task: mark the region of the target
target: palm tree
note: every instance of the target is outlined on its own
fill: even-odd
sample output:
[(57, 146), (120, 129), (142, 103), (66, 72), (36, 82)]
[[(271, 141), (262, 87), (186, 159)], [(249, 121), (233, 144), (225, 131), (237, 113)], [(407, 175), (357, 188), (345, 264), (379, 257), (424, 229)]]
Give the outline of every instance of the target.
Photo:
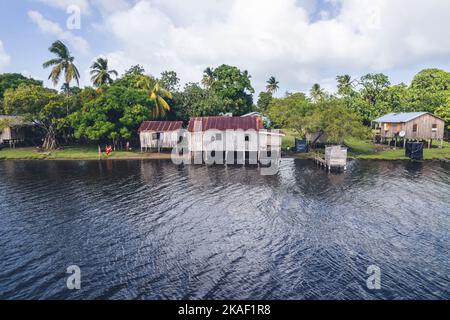
[(54, 42), (48, 50), (57, 56), (55, 58), (48, 61), (43, 64), (43, 68), (53, 67), (48, 79), (51, 79), (55, 87), (57, 85), (60, 79), (62, 73), (64, 73), (64, 86), (68, 92), (71, 80), (75, 80), (79, 86), (80, 73), (74, 63), (75, 58), (71, 54), (69, 50), (65, 44), (58, 40), (59, 41)]
[(343, 96), (351, 96), (354, 91), (353, 83), (355, 82), (353, 81), (349, 75), (345, 75), (341, 76), (337, 76), (337, 82), (338, 94), (342, 95)]
[(273, 94), (279, 89), (279, 83), (276, 79), (276, 78), (272, 76), (272, 78), (271, 76), (267, 82), (267, 84), (266, 89), (268, 93)]
[(316, 84), (313, 85), (310, 91), (310, 95), (312, 99), (314, 102), (318, 102), (324, 99), (325, 94), (320, 85), (316, 83)]
[(214, 82), (214, 71), (212, 68), (208, 67), (204, 72), (203, 78), (202, 80), (202, 84), (207, 88), (211, 88), (211, 87)]
[(92, 77), (91, 78), (91, 82), (92, 80), (94, 86), (98, 88), (104, 85), (112, 84), (113, 82), (112, 76), (118, 77), (118, 72), (115, 70), (109, 70), (108, 67), (108, 59), (99, 57), (92, 65), (91, 68), (92, 69), (90, 73)]
[(141, 76), (136, 85), (138, 87), (147, 91), (150, 99), (154, 104), (154, 108), (152, 112), (153, 118), (157, 119), (164, 115), (168, 111), (170, 111), (170, 106), (166, 100), (167, 99), (173, 99), (172, 94), (167, 90), (161, 87), (157, 80), (152, 77), (146, 76)]

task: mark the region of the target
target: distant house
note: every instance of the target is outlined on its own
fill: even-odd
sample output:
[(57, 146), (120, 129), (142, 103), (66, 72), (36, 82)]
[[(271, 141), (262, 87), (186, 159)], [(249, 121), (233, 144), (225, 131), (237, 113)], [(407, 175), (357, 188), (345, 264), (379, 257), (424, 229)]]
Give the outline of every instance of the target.
[(26, 137), (25, 130), (28, 125), (24, 122), (23, 118), (16, 116), (0, 116), (0, 144), (7, 144), (13, 147), (17, 144), (24, 142)]
[(145, 121), (140, 125), (139, 131), (141, 146), (142, 151), (154, 150), (161, 151), (161, 149), (171, 149), (175, 147), (181, 141), (182, 137), (182, 121)]
[(394, 113), (388, 114), (373, 121), (378, 124), (378, 128), (382, 141), (387, 139), (398, 138), (404, 138), (405, 142), (407, 139), (414, 140), (426, 140), (430, 141), (430, 145), (433, 140), (438, 140), (443, 141), (444, 137), (445, 120), (442, 119), (428, 112), (412, 112), (410, 113)]
[(251, 153), (259, 160), (262, 152), (281, 152), (281, 147), (283, 134), (269, 131), (264, 129), (263, 120), (259, 116), (237, 117), (201, 117), (191, 118), (188, 128), (188, 137), (189, 149), (192, 155), (199, 153), (205, 155), (211, 152), (215, 153), (224, 151), (226, 160), (229, 153), (234, 152), (245, 155)]

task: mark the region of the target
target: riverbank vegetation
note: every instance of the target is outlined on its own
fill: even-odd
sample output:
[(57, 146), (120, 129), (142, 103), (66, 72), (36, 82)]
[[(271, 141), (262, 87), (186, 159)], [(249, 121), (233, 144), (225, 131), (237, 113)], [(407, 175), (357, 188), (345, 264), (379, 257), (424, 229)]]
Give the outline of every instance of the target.
[[(92, 63), (91, 70), (92, 87), (79, 88), (80, 74), (76, 65), (76, 59), (62, 42), (58, 41), (49, 46), (50, 57), (42, 66), (49, 69), (49, 77), (55, 88), (46, 88), (41, 81), (27, 78), (19, 74), (0, 74), (0, 114), (18, 115), (42, 130), (42, 147), (53, 155), (70, 156), (69, 148), (60, 153), (59, 146), (84, 145), (100, 145), (111, 144), (119, 149), (130, 141), (138, 147), (137, 130), (143, 120), (182, 120), (185, 124), (193, 116), (214, 116), (232, 113), (236, 117), (256, 110), (271, 119), (271, 128), (284, 129), (286, 136), (282, 145), (286, 149), (293, 145), (296, 138), (303, 138), (308, 134), (325, 134), (329, 143), (348, 144), (354, 155), (360, 157), (379, 157), (394, 158), (400, 155), (400, 150), (379, 150), (371, 143), (372, 135), (370, 124), (373, 119), (390, 112), (428, 111), (446, 120), (450, 120), (450, 73), (443, 70), (426, 69), (417, 74), (410, 84), (392, 84), (385, 74), (369, 74), (358, 78), (342, 75), (336, 77), (336, 92), (327, 92), (318, 84), (313, 84), (309, 93), (289, 92), (280, 97), (275, 95), (280, 87), (280, 81), (273, 76), (268, 75), (266, 90), (260, 93), (255, 102), (251, 76), (247, 71), (228, 65), (206, 68), (199, 82), (180, 85), (181, 81), (175, 71), (164, 71), (157, 77), (138, 65), (132, 66), (122, 75), (110, 68), (107, 58), (99, 58)], [(443, 151), (430, 150), (430, 156), (425, 151), (425, 157), (445, 157), (449, 145), (445, 143)], [(30, 152), (29, 149), (12, 151), (6, 150), (1, 153), (11, 155)], [(98, 150), (78, 148), (76, 156), (83, 152), (89, 154)]]

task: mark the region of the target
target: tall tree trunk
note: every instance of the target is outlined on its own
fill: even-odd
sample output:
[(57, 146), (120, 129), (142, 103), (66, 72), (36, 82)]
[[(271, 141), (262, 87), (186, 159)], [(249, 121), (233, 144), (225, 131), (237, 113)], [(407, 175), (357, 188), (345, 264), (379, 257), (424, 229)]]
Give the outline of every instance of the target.
[(57, 146), (56, 135), (52, 127), (47, 131), (42, 147), (45, 150), (53, 150), (57, 149)]

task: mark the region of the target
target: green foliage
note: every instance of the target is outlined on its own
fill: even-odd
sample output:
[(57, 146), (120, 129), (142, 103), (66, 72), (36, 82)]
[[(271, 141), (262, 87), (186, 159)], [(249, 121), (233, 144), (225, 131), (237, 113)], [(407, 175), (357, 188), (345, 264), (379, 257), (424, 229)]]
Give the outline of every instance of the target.
[(179, 90), (180, 79), (178, 77), (177, 73), (174, 71), (165, 71), (161, 73), (161, 77), (159, 80), (160, 86), (170, 92), (175, 92)]
[(226, 65), (222, 65), (217, 68), (212, 70), (212, 82), (210, 86), (210, 90), (213, 96), (212, 100), (214, 103), (220, 101), (222, 113), (232, 113), (236, 116), (240, 116), (252, 111), (253, 105), (253, 100), (252, 96), (254, 90), (251, 84), (250, 76), (247, 71), (243, 71), (243, 72), (236, 67)]
[(43, 146), (46, 149), (53, 149), (57, 147), (56, 139), (59, 133), (65, 130), (68, 125), (67, 117), (79, 106), (71, 96), (62, 95), (53, 90), (34, 85), (22, 85), (15, 89), (8, 89), (5, 94), (4, 98), (5, 110), (8, 114), (19, 115), (23, 117), (26, 121), (31, 122), (40, 127), (45, 131), (46, 135)]
[(297, 93), (293, 94), (287, 94), (287, 96), (283, 98), (273, 98), (269, 104), (267, 111), (268, 116), (272, 122), (275, 128), (288, 128), (295, 129), (298, 133), (305, 134), (299, 126), (299, 120), (306, 115), (308, 111), (311, 107), (310, 103), (306, 96), (302, 93)]
[(299, 125), (304, 132), (314, 134), (320, 132), (326, 135), (328, 142), (333, 143), (342, 144), (346, 138), (365, 138), (369, 137), (370, 129), (362, 124), (361, 120), (358, 115), (345, 106), (339, 99), (334, 99), (316, 104), (309, 110), (306, 116), (298, 119)]
[(267, 84), (266, 88), (267, 92), (268, 93), (272, 95), (277, 91), (278, 91), (279, 87), (279, 83), (274, 76), (270, 77), (268, 81), (266, 82)]
[(31, 78), (27, 78), (21, 74), (13, 73), (7, 73), (3, 74), (0, 74), (0, 114), (4, 114), (3, 100), (5, 91), (8, 89), (15, 89), (22, 85), (32, 85), (41, 86), (43, 85), (42, 81), (35, 80)]
[(257, 110), (264, 113), (265, 112), (266, 112), (273, 98), (272, 94), (268, 92), (261, 92), (259, 95), (259, 97), (257, 103)]
[(71, 81), (74, 80), (76, 81), (77, 85), (79, 85), (80, 74), (77, 68), (74, 63), (75, 58), (71, 54), (69, 50), (65, 44), (58, 40), (53, 43), (49, 49), (49, 51), (55, 55), (56, 57), (50, 60), (46, 61), (43, 65), (44, 68), (53, 67), (48, 79), (51, 79), (55, 87), (58, 83), (62, 74), (64, 73), (64, 82), (66, 90), (68, 90)]
[(91, 80), (94, 86), (98, 88), (105, 85), (110, 85), (114, 82), (112, 76), (118, 77), (118, 72), (115, 70), (109, 70), (108, 63), (108, 59), (103, 58), (99, 57), (92, 65), (90, 75), (91, 73)]
[(87, 100), (80, 111), (74, 113), (70, 116), (71, 122), (75, 129), (75, 137), (79, 139), (84, 138), (90, 141), (98, 141), (128, 139), (137, 134), (137, 130), (140, 124), (145, 120), (150, 118), (150, 112), (154, 106), (146, 91), (132, 86), (124, 86), (124, 84), (129, 84), (134, 78), (140, 75), (132, 74), (127, 74), (125, 78), (117, 81), (96, 96), (91, 92), (87, 92), (86, 95), (93, 99)]

